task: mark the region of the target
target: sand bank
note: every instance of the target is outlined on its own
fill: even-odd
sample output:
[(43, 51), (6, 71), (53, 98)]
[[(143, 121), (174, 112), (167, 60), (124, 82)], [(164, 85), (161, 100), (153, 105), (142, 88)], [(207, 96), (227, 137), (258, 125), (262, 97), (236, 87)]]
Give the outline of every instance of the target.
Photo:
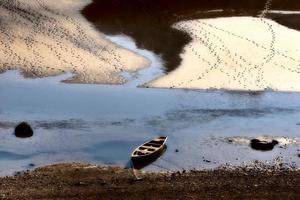
[(184, 49), (181, 55), (183, 60), (180, 66), (174, 71), (145, 85), (152, 87), (171, 88), (206, 89), (250, 90), (265, 90), (267, 89), (285, 91), (300, 91), (300, 60), (299, 56), (300, 44), (300, 32), (287, 28), (272, 21), (264, 18), (242, 17), (231, 17), (229, 18), (223, 18), (183, 21), (174, 25), (174, 28), (182, 30), (190, 34), (193, 39)]
[(87, 0), (62, 0), (58, 2), (49, 0), (4, 0), (0, 2), (0, 72), (12, 69), (21, 69), (25, 75), (32, 77), (52, 76), (67, 72), (73, 73), (74, 77), (67, 82), (92, 83), (99, 83), (120, 84), (126, 81), (123, 77), (119, 76), (119, 72), (126, 71), (133, 72), (145, 67), (150, 63), (145, 58), (118, 46), (107, 40), (103, 34), (99, 33), (81, 16), (79, 11), (90, 2)]

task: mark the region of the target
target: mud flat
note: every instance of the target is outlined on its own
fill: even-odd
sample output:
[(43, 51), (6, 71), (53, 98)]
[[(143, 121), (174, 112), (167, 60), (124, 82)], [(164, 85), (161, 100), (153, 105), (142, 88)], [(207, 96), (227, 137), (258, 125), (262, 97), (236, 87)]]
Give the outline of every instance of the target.
[(299, 187), (300, 185), (300, 172), (296, 170), (289, 170), (282, 168), (266, 168), (250, 167), (231, 169), (219, 169), (207, 171), (172, 172), (162, 173), (144, 173), (140, 175), (143, 179), (138, 181), (134, 178), (131, 170), (117, 168), (78, 164), (61, 164), (38, 169), (32, 172), (10, 177), (0, 178), (0, 194), (1, 199), (125, 199), (161, 199), (283, 199), (287, 197), (290, 199), (298, 199), (300, 195)]
[(164, 88), (212, 89), (241, 90), (250, 90), (259, 91), (264, 90), (287, 91), (300, 91), (300, 61), (298, 57), (300, 48), (300, 32), (285, 27), (265, 18), (241, 17), (231, 17), (227, 18), (223, 18), (183, 21), (174, 25), (175, 28), (185, 31), (194, 39), (185, 47), (181, 56), (183, 60), (181, 64), (178, 68), (167, 75), (151, 82), (146, 86)]
[(74, 77), (66, 82), (91, 83), (122, 84), (127, 80), (118, 74), (124, 71), (134, 72), (149, 65), (149, 61), (145, 58), (118, 46), (106, 39), (104, 35), (96, 31), (81, 15), (79, 11), (91, 2), (87, 0), (78, 0), (72, 1), (64, 0), (57, 2), (49, 0), (4, 0), (0, 2), (0, 72), (12, 69), (21, 69), (25, 75), (32, 77), (52, 76), (67, 72), (73, 73)]

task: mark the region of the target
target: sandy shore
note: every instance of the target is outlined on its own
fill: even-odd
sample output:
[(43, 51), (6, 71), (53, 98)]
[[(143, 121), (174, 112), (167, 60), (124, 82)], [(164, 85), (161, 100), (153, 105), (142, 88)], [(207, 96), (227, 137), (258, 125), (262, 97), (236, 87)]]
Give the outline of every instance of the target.
[(74, 77), (67, 82), (120, 84), (125, 82), (125, 79), (119, 75), (120, 72), (125, 71), (133, 72), (145, 67), (149, 64), (148, 60), (128, 50), (122, 48), (112, 43), (106, 39), (104, 35), (96, 31), (81, 15), (79, 11), (90, 2), (87, 0), (63, 0), (58, 2), (49, 0), (4, 0), (0, 2), (0, 72), (12, 69), (21, 69), (25, 75), (32, 77), (52, 76), (67, 72), (73, 73)]
[(174, 71), (147, 84), (146, 86), (164, 88), (211, 89), (246, 90), (264, 90), (269, 89), (279, 91), (300, 91), (300, 61), (299, 57), (300, 43), (300, 32), (285, 27), (265, 18), (241, 17), (230, 17), (228, 18), (205, 19), (185, 21), (175, 24), (174, 28), (187, 32), (194, 39), (185, 47), (181, 56), (183, 60), (180, 66)]
[(300, 195), (300, 171), (283, 169), (269, 168), (262, 169), (254, 168), (219, 169), (208, 171), (201, 171), (157, 173), (141, 173), (142, 180), (135, 180), (131, 170), (117, 168), (78, 164), (61, 164), (38, 169), (32, 172), (10, 177), (0, 178), (0, 198), (3, 199), (92, 199), (287, 199), (299, 199)]

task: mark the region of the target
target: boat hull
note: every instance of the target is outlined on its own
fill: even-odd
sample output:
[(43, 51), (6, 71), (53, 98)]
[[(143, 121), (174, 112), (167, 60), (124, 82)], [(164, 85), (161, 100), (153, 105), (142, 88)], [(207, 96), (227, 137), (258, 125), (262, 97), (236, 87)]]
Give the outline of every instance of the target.
[(161, 148), (151, 154), (141, 157), (132, 157), (131, 159), (133, 166), (133, 168), (137, 169), (141, 169), (157, 160), (166, 150), (167, 148), (168, 147), (164, 144)]

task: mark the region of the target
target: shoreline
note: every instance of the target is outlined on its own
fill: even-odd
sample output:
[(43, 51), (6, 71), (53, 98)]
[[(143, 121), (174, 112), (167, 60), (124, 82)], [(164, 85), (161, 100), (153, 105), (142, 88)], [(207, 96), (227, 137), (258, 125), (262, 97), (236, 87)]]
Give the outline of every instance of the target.
[(2, 199), (52, 199), (56, 198), (63, 199), (123, 199), (126, 195), (126, 199), (187, 199), (210, 199), (214, 198), (231, 199), (249, 198), (256, 199), (282, 199), (288, 197), (291, 199), (297, 199), (300, 195), (300, 170), (289, 170), (282, 168), (268, 168), (264, 169), (250, 168), (223, 169), (195, 171), (196, 170), (161, 173), (139, 173), (139, 176), (143, 178), (137, 181), (129, 169), (123, 169), (116, 167), (109, 167), (71, 163), (73, 164), (60, 164), (39, 168), (31, 172), (9, 177), (4, 177), (0, 178), (0, 193)]

